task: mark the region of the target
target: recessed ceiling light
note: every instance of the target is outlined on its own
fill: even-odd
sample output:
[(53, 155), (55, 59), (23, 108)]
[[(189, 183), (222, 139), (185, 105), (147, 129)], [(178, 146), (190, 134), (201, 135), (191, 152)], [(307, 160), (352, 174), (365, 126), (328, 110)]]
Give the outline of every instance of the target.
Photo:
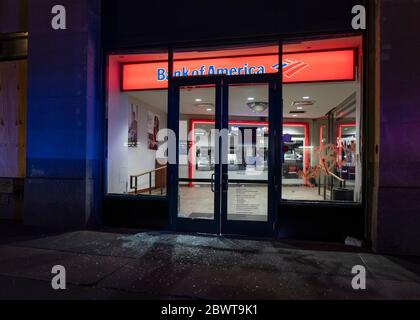
[(253, 112), (258, 113), (262, 113), (266, 111), (268, 109), (269, 105), (267, 102), (249, 102), (247, 105)]
[(296, 113), (294, 116), (293, 114), (293, 117), (297, 117)]
[(256, 99), (252, 97), (250, 97), (249, 96), (248, 101), (254, 101)]
[(297, 106), (297, 110), (303, 110), (303, 107), (299, 106), (298, 108)]
[(204, 100), (197, 98), (199, 99), (195, 99), (196, 102), (202, 102)]
[(305, 100), (309, 100), (311, 98), (308, 96), (304, 96), (303, 99)]
[(205, 109), (209, 112), (211, 112), (213, 110), (210, 108)]

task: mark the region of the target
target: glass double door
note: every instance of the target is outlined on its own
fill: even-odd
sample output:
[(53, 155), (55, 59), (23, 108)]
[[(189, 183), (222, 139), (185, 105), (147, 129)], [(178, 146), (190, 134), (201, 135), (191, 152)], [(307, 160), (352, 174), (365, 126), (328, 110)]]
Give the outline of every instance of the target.
[(275, 162), (274, 152), (277, 148), (274, 137), (276, 131), (271, 126), (272, 119), (276, 117), (273, 111), (276, 99), (276, 83), (268, 79), (233, 79), (226, 77), (175, 79), (174, 91), (174, 107), (178, 112), (177, 141), (178, 145), (177, 156), (178, 160), (176, 168), (171, 205), (173, 221), (177, 230), (182, 231), (221, 234), (236, 234), (266, 236), (271, 236), (275, 228), (276, 195)]

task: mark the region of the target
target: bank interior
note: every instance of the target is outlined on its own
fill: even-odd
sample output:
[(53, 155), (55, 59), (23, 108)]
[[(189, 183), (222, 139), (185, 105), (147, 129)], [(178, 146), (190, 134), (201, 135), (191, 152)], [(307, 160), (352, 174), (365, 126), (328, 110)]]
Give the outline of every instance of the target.
[[(286, 201), (334, 201), (361, 202), (362, 179), (362, 130), (361, 67), (362, 43), (360, 37), (342, 37), (331, 39), (320, 39), (290, 42), (283, 45), (283, 54), (335, 50), (356, 49), (356, 75), (354, 80), (313, 82), (283, 83), (283, 118), (282, 199)], [(140, 53), (125, 55), (110, 55), (108, 61), (108, 135), (107, 190), (109, 194), (165, 196), (167, 191), (165, 155), (159, 153), (158, 131), (167, 127), (168, 103), (168, 92), (166, 88), (159, 89), (122, 91), (121, 82), (122, 64), (144, 61), (158, 61), (167, 59), (167, 53)], [(229, 143), (228, 162), (229, 188), (228, 193), (228, 210), (230, 219), (263, 221), (267, 219), (269, 151), (269, 108), (278, 106), (269, 105), (269, 86), (264, 84), (229, 85), (228, 136)], [(214, 173), (217, 153), (211, 131), (215, 128), (216, 87), (212, 86), (191, 86), (181, 88), (180, 94), (179, 181), (179, 213), (181, 217), (214, 219), (214, 199), (210, 182)], [(198, 52), (179, 52), (179, 60), (205, 55)], [(245, 207), (241, 205), (244, 195), (254, 200)]]

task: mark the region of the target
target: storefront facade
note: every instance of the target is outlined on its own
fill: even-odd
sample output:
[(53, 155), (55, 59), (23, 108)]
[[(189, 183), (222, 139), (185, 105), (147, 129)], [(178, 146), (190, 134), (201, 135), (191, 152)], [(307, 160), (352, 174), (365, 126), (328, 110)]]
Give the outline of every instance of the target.
[[(190, 22), (185, 25), (177, 24), (177, 28), (185, 28), (168, 37), (170, 22), (163, 19), (152, 41), (139, 37), (129, 23), (129, 12), (136, 12), (136, 8), (114, 5), (105, 7), (104, 25), (107, 29), (106, 11), (127, 15), (119, 29), (111, 24), (105, 34), (106, 88), (107, 118), (105, 176), (105, 219), (111, 223), (123, 226), (155, 227), (180, 231), (318, 240), (341, 241), (348, 236), (364, 239), (366, 212), (363, 147), (366, 138), (364, 118), (364, 33), (351, 28), (353, 2), (349, 2), (339, 9), (331, 7), (325, 12), (328, 27), (319, 25), (321, 19), (289, 31), (290, 21), (282, 23), (281, 15), (285, 8), (276, 8), (275, 27), (268, 33), (266, 22), (260, 31), (247, 32), (247, 23), (241, 14), (234, 16), (229, 10), (238, 10), (237, 6), (207, 7), (207, 12), (219, 12), (234, 17), (229, 20), (239, 27), (227, 28), (220, 24), (199, 26), (194, 32), (201, 32), (201, 36), (189, 33)], [(150, 139), (156, 119), (161, 126), (170, 129), (176, 137), (176, 164), (168, 164), (151, 145)], [(227, 143), (215, 143), (212, 132), (225, 130)], [(349, 13), (341, 22), (329, 15), (336, 10)], [(350, 155), (339, 155), (345, 144)], [(124, 36), (112, 34), (116, 30), (124, 30)], [(350, 134), (343, 138), (343, 127)], [(192, 10), (187, 16), (194, 16), (198, 11)], [(289, 5), (288, 11), (300, 10)], [(346, 157), (351, 159), (348, 164), (343, 164)], [(134, 134), (129, 129), (134, 125), (136, 129)]]
[[(379, 166), (381, 159), (387, 164), (395, 161), (379, 152), (389, 137), (380, 118), (393, 117), (379, 103), (385, 81), (378, 72), (386, 62), (380, 60), (379, 32), (387, 26), (379, 20), (379, 2), (347, 1), (321, 3), (312, 1), (224, 3), (207, 2), (166, 4), (165, 10), (152, 4), (127, 1), (62, 1), (66, 10), (67, 28), (58, 31), (51, 28), (53, 2), (46, 0), (28, 4), (28, 29), (29, 33), (26, 168), (23, 220), (25, 224), (62, 229), (93, 227), (100, 225), (287, 239), (342, 241), (349, 236), (365, 240), (366, 245), (382, 251), (416, 254), (416, 247), (407, 242), (417, 237), (416, 232), (401, 234), (404, 239), (390, 236), (390, 228), (396, 221), (411, 230), (419, 221), (414, 215), (416, 180), (400, 182), (385, 174), (386, 165)], [(407, 209), (398, 220), (388, 209), (386, 191), (403, 192)], [(352, 25), (353, 7), (363, 5), (367, 11), (367, 30), (355, 30)], [(394, 8), (406, 13), (406, 7), (387, 4), (384, 8), (388, 15)], [(167, 139), (169, 148), (161, 153)]]
[[(302, 205), (313, 212), (321, 202), (325, 207), (346, 207), (354, 213), (345, 224), (353, 226), (359, 221), (359, 230), (342, 229), (354, 236), (362, 236), (363, 224), (356, 212), (363, 207), (363, 184), (361, 149), (364, 126), (361, 122), (363, 105), (361, 96), (362, 76), (357, 73), (362, 65), (363, 37), (355, 34), (341, 37), (324, 37), (288, 44), (283, 40), (248, 43), (244, 40), (233, 46), (169, 48), (163, 51), (132, 54), (108, 54), (107, 139), (106, 185), (107, 201), (126, 201), (130, 196), (138, 201), (166, 201), (170, 212), (169, 227), (179, 231), (225, 234), (255, 235), (273, 237), (279, 232), (277, 212), (280, 204)], [(159, 147), (172, 136), (162, 137), (160, 144), (156, 136), (160, 128), (168, 128), (175, 140), (167, 142), (168, 146), (178, 145), (174, 150), (168, 148), (167, 153), (174, 153), (174, 161), (170, 162)], [(352, 171), (353, 176), (345, 176), (343, 171)], [(308, 237), (317, 237), (315, 229)], [(139, 216), (136, 223), (143, 223)], [(167, 70), (173, 70), (170, 78)], [(116, 215), (110, 211), (107, 216)], [(334, 238), (328, 235), (325, 240)]]

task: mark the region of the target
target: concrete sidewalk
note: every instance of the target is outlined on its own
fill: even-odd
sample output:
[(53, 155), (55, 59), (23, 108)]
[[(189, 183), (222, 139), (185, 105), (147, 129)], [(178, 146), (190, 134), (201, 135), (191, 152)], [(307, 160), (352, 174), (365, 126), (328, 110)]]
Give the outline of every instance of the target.
[[(158, 232), (142, 232), (134, 234), (121, 233), (114, 230), (82, 231), (54, 234), (48, 234), (37, 230), (9, 225), (0, 227), (0, 299), (420, 299), (420, 259), (382, 256), (333, 244), (262, 241), (187, 235)], [(51, 270), (54, 265), (63, 265), (67, 271), (68, 290), (59, 292), (51, 290)], [(352, 277), (351, 270), (356, 264), (367, 267), (367, 291), (354, 291), (351, 285)]]

